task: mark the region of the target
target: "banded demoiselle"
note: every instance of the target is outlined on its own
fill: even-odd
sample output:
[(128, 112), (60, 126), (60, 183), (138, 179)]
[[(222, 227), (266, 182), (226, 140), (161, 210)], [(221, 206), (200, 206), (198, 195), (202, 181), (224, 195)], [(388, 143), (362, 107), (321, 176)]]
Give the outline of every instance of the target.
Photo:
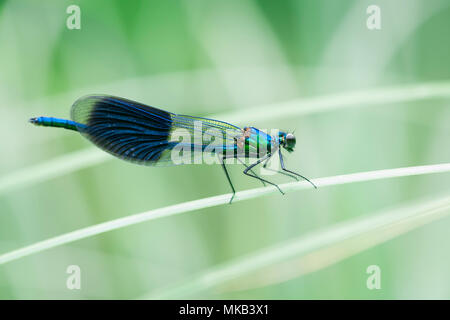
[[(71, 111), (71, 120), (48, 117), (41, 117), (31, 118), (30, 122), (38, 126), (59, 127), (80, 132), (84, 136), (103, 150), (119, 158), (140, 164), (149, 165), (163, 165), (167, 166), (186, 163), (186, 161), (176, 162), (173, 156), (174, 150), (178, 148), (184, 152), (191, 151), (189, 159), (198, 154), (208, 152), (216, 156), (224, 171), (232, 191), (231, 203), (235, 195), (235, 189), (227, 170), (226, 159), (233, 158), (245, 166), (243, 173), (260, 181), (274, 186), (283, 194), (278, 185), (259, 176), (252, 170), (258, 165), (263, 164), (264, 169), (273, 155), (278, 154), (282, 170), (277, 172), (298, 180), (298, 176), (317, 188), (309, 179), (285, 168), (281, 147), (291, 153), (294, 149), (297, 140), (293, 134), (279, 131), (277, 135), (272, 136), (254, 127), (248, 127), (240, 128), (236, 126), (222, 121), (199, 117), (176, 114), (123, 98), (103, 95), (90, 95), (78, 99), (73, 105)], [(179, 130), (194, 136), (194, 141), (180, 142)], [(247, 165), (245, 159), (254, 159), (253, 163)], [(195, 140), (196, 134), (200, 134), (201, 140)]]

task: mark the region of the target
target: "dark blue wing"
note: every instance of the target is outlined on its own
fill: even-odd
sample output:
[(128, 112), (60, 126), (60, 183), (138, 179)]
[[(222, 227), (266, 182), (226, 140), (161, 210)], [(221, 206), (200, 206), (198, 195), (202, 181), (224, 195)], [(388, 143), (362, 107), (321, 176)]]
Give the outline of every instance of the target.
[(111, 96), (87, 96), (77, 100), (72, 107), (71, 114), (72, 120), (85, 125), (84, 129), (78, 129), (82, 134), (100, 148), (122, 159), (143, 164), (151, 164), (159, 160), (163, 151), (171, 147), (168, 140), (172, 126), (172, 114), (168, 112), (129, 100)]
[[(190, 149), (192, 153), (189, 158), (198, 152), (202, 152), (208, 145), (214, 147), (218, 150), (228, 148), (234, 148), (234, 138), (242, 134), (241, 129), (237, 127), (221, 121), (203, 118), (180, 115), (175, 114), (136, 102), (118, 97), (101, 95), (92, 95), (81, 98), (74, 103), (71, 113), (72, 121), (86, 125), (78, 129), (85, 137), (102, 149), (122, 159), (146, 165), (174, 165), (171, 155), (171, 150), (182, 141), (185, 146), (185, 150)], [(200, 140), (193, 139), (198, 135)]]

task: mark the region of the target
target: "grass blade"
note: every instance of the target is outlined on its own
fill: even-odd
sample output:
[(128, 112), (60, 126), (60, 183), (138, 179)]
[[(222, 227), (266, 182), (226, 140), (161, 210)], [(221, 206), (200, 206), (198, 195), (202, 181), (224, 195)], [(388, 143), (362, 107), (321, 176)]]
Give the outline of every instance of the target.
[[(110, 231), (147, 221), (182, 213), (220, 205), (227, 204), (231, 196), (231, 193), (212, 197), (191, 201), (132, 215), (91, 226), (35, 243), (31, 245), (0, 255), (0, 264), (12, 261), (52, 248)], [(358, 182), (425, 174), (450, 172), (450, 163), (440, 164), (372, 171), (328, 177), (314, 179), (313, 181), (319, 188), (329, 186)], [(237, 192), (234, 201), (241, 201), (264, 196), (279, 191), (274, 187), (263, 187)], [(288, 192), (311, 188), (311, 185), (305, 181), (301, 181), (279, 185), (286, 192)]]
[(322, 230), (316, 231), (289, 241), (213, 268), (185, 282), (159, 292), (142, 297), (146, 299), (176, 299), (189, 297), (213, 288), (217, 291), (242, 290), (273, 284), (288, 280), (326, 267), (369, 248), (431, 222), (450, 215), (450, 196), (445, 196), (436, 200), (411, 204), (400, 208), (341, 223)]
[(107, 153), (100, 150), (100, 149), (91, 147), (91, 148), (81, 150), (52, 159), (40, 164), (34, 165), (6, 175), (0, 179), (0, 194), (9, 191), (19, 188), (28, 186), (37, 183), (46, 181), (69, 173), (80, 169), (98, 164), (99, 164), (113, 157)]

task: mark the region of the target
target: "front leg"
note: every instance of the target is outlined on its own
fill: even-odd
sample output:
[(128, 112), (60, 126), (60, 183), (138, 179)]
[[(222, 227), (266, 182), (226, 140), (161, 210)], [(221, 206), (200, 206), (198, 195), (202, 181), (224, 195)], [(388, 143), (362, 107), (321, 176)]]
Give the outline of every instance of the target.
[(307, 178), (299, 174), (289, 170), (285, 168), (283, 158), (281, 153), (281, 149), (278, 149), (279, 157), (281, 166), (283, 171), (285, 171), (292, 174), (300, 177), (307, 181), (316, 189), (317, 189), (317, 186), (311, 181)]
[(282, 174), (296, 180), (296, 181), (300, 181), (299, 180), (295, 175), (287, 173), (283, 171), (276, 170), (269, 168), (266, 167), (271, 159), (272, 158), (268, 158), (264, 163), (263, 168), (269, 171), (270, 171)]
[[(257, 175), (251, 168), (250, 171), (253, 175), (258, 177), (259, 178), (263, 185), (264, 186), (266, 186), (266, 182), (265, 184), (264, 180), (260, 179), (260, 177), (258, 176)], [(235, 158), (246, 168), (249, 168), (249, 166), (247, 166), (247, 164), (238, 157)]]
[(269, 154), (264, 157), (260, 159), (256, 162), (247, 167), (247, 168), (242, 172), (248, 176), (255, 178), (263, 182), (267, 183), (276, 187), (280, 192), (280, 193), (284, 195), (285, 194), (278, 185), (260, 177), (251, 173), (248, 173), (248, 171), (252, 170), (254, 167), (258, 165), (272, 156), (272, 154)]

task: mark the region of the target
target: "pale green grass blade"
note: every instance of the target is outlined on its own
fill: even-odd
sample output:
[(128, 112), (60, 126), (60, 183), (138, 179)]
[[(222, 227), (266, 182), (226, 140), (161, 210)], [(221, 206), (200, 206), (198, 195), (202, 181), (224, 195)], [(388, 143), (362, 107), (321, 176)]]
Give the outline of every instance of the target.
[(24, 187), (70, 173), (70, 172), (101, 163), (113, 157), (97, 148), (88, 148), (58, 157), (33, 166), (28, 167), (4, 176), (0, 180), (0, 194), (7, 191), (13, 190), (17, 188)]
[[(58, 236), (0, 255), (0, 264), (2, 264), (52, 248), (103, 233), (147, 221), (205, 208), (226, 204), (230, 201), (231, 193), (212, 197), (191, 201), (132, 215), (122, 218), (91, 226)], [(450, 163), (391, 169), (365, 172), (313, 179), (313, 181), (319, 189), (323, 187), (356, 182), (368, 181), (399, 177), (425, 174), (450, 172)], [(234, 200), (235, 202), (259, 197), (279, 191), (274, 187), (263, 187), (237, 192)], [(311, 185), (305, 181), (301, 181), (278, 185), (286, 192), (288, 192), (311, 188)]]
[[(337, 94), (325, 96), (298, 99), (282, 103), (243, 109), (234, 112), (209, 116), (213, 118), (223, 120), (240, 125), (246, 125), (258, 121), (286, 117), (290, 117), (354, 107), (359, 108), (387, 104), (438, 98), (450, 98), (450, 82), (441, 82), (437, 83), (427, 83), (405, 86), (375, 89)], [(99, 164), (113, 157), (92, 148), (84, 150), (75, 152), (8, 174), (0, 178), (0, 194), (13, 190), (19, 187), (25, 187), (88, 167)]]
[(185, 282), (159, 292), (142, 297), (146, 299), (172, 299), (187, 298), (208, 290), (215, 289), (215, 293), (232, 290), (243, 290), (272, 284), (288, 280), (326, 267), (374, 246), (431, 222), (449, 215), (450, 211), (450, 196), (446, 196), (439, 199), (412, 204), (396, 209), (338, 224), (303, 236), (213, 268)]
[(217, 115), (218, 118), (226, 121), (238, 123), (244, 121), (260, 121), (270, 119), (284, 118), (325, 112), (350, 108), (362, 108), (378, 106), (382, 107), (387, 104), (400, 103), (425, 100), (425, 99), (446, 98), (450, 98), (450, 82), (437, 82), (433, 83), (425, 83), (410, 85), (378, 88), (325, 95), (316, 97), (302, 98), (279, 103), (247, 108), (234, 112)]

